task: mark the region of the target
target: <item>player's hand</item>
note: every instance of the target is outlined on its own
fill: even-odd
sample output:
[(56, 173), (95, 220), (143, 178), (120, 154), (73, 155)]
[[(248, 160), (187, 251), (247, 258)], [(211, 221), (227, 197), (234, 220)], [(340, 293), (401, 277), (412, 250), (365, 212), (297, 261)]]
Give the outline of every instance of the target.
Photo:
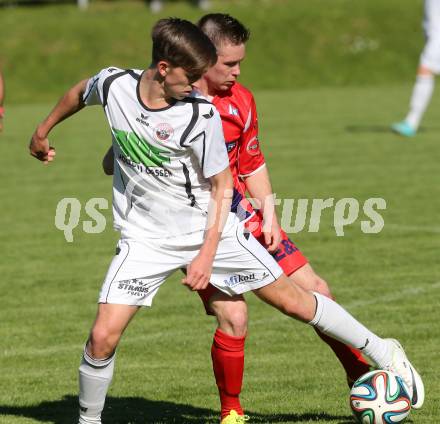
[(273, 219), (272, 224), (268, 230), (269, 231), (264, 231), (265, 229), (265, 225), (263, 225), (263, 232), (266, 248), (268, 252), (272, 253), (276, 251), (281, 241), (281, 229), (276, 219)]
[(34, 157), (46, 164), (54, 160), (56, 153), (54, 148), (50, 146), (47, 137), (43, 137), (38, 134), (38, 130), (36, 130), (32, 136), (29, 147), (30, 154)]
[(182, 283), (192, 290), (195, 291), (204, 289), (208, 286), (210, 279), (212, 271), (212, 264), (213, 260), (206, 258), (205, 256), (197, 255), (193, 260), (187, 267), (187, 275), (182, 279)]

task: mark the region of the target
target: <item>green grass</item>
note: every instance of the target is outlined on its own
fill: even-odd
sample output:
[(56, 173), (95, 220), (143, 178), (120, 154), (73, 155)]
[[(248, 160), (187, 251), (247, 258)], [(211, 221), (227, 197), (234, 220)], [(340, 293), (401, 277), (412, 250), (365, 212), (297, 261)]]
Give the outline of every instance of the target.
[[(242, 20), (251, 30), (252, 34), (248, 49), (248, 56), (243, 66), (244, 74), (243, 81), (253, 89), (285, 89), (335, 85), (341, 86), (413, 80), (423, 42), (421, 25), (422, 11), (422, 0), (330, 0), (303, 0), (213, 0), (213, 11), (228, 12)], [(75, 5), (11, 8), (0, 9), (0, 65), (6, 77), (8, 103), (34, 103), (49, 101), (75, 82), (95, 74), (100, 69), (112, 65), (124, 68), (148, 66), (151, 54), (149, 36), (153, 24), (158, 17), (177, 16), (196, 21), (202, 12), (185, 1), (166, 1), (166, 6), (160, 15), (152, 15), (143, 1), (92, 2), (87, 12), (78, 10)]]
[[(436, 96), (424, 122), (423, 131), (413, 140), (400, 139), (387, 131), (389, 123), (402, 115), (410, 93), (410, 85), (373, 85), (363, 88), (317, 88), (299, 91), (268, 90), (256, 92), (260, 112), (261, 140), (271, 171), (274, 186), (280, 198), (355, 198), (362, 202), (371, 197), (383, 197), (387, 202), (384, 230), (379, 234), (362, 234), (359, 220), (346, 230), (345, 238), (335, 236), (332, 210), (324, 210), (319, 233), (296, 233), (292, 236), (319, 273), (329, 281), (338, 300), (380, 335), (398, 337), (425, 378), (427, 393), (425, 409), (412, 413), (413, 424), (431, 424), (438, 421), (439, 410), (435, 395), (439, 390), (437, 354), (439, 341), (438, 310), (440, 275), (438, 267), (440, 191), (438, 172), (438, 141), (440, 130), (436, 116), (440, 103)], [(51, 138), (58, 151), (56, 162), (46, 168), (27, 155), (26, 145), (35, 125), (49, 111), (50, 104), (23, 104), (9, 107), (4, 133), (0, 136), (1, 216), (0, 369), (0, 424), (72, 423), (76, 414), (77, 368), (83, 344), (94, 317), (98, 291), (114, 250), (117, 234), (111, 230), (109, 210), (105, 212), (108, 222), (106, 232), (86, 235), (79, 227), (74, 231), (74, 243), (68, 243), (54, 225), (55, 207), (63, 197), (77, 197), (83, 205), (90, 197), (110, 198), (111, 180), (100, 172), (100, 160), (110, 140), (101, 109), (86, 110), (57, 127)], [(210, 344), (215, 325), (213, 319), (205, 316), (197, 296), (180, 286), (178, 273), (162, 287), (151, 310), (141, 310), (121, 341), (116, 372), (104, 415), (105, 423), (217, 423), (218, 401), (210, 363)], [(284, 317), (249, 295), (250, 327), (246, 350), (246, 371), (242, 399), (254, 423), (351, 423), (343, 372), (327, 347), (321, 343), (311, 329)], [(89, 219), (83, 211), (81, 219)]]

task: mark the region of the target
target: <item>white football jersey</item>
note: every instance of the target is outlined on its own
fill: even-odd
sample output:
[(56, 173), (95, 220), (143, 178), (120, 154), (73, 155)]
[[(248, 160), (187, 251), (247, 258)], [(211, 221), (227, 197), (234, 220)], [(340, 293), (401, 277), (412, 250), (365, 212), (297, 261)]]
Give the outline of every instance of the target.
[(99, 104), (103, 106), (112, 134), (115, 163), (113, 181), (113, 211), (115, 228), (121, 231), (122, 237), (140, 237), (161, 238), (185, 234), (205, 229), (211, 185), (208, 178), (223, 171), (229, 166), (220, 117), (214, 106), (195, 91), (191, 96), (162, 109), (150, 109), (142, 101), (138, 92), (142, 70), (124, 70), (111, 67), (103, 70), (89, 80), (83, 100), (86, 105)]

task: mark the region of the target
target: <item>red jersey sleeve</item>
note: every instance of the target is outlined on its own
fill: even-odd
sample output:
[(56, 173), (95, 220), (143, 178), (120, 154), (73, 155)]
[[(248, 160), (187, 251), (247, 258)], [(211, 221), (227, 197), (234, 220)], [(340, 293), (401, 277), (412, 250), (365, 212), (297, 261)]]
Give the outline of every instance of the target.
[(238, 161), (238, 173), (240, 177), (250, 176), (265, 165), (265, 159), (263, 154), (260, 149), (258, 134), (258, 120), (256, 106), (253, 96), (251, 96), (250, 102), (250, 106), (248, 110), (248, 115), (245, 122), (245, 126), (241, 135), (239, 144)]

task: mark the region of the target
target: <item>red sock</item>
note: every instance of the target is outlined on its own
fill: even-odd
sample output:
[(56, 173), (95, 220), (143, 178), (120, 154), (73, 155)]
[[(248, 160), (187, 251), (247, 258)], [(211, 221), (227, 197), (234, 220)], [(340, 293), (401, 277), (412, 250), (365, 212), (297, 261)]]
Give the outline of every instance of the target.
[(229, 414), (230, 410), (234, 410), (241, 416), (243, 413), (239, 398), (242, 386), (244, 367), (244, 353), (245, 337), (239, 337), (231, 336), (217, 329), (214, 336), (211, 352), (214, 373), (219, 391), (221, 406), (221, 415), (222, 419)]
[(332, 349), (344, 368), (348, 378), (354, 382), (356, 380), (362, 375), (370, 371), (370, 366), (359, 350), (351, 347), (324, 334), (315, 328), (315, 330), (321, 339)]

